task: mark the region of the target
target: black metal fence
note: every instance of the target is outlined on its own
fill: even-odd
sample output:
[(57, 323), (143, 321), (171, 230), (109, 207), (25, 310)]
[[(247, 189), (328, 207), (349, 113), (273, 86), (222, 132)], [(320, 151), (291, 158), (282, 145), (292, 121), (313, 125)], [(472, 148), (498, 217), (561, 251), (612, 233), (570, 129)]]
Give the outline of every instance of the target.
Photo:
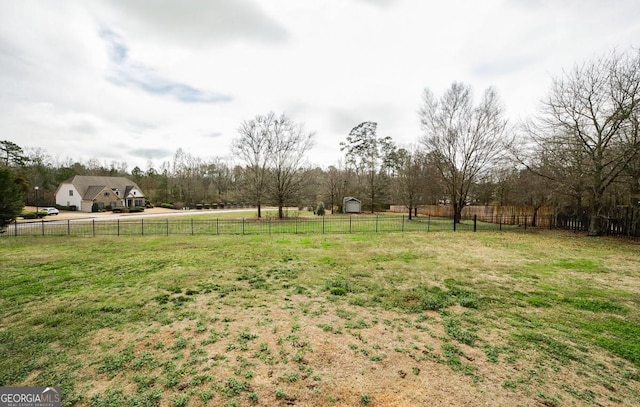
[[(609, 236), (620, 237), (637, 240), (640, 240), (640, 213), (637, 211), (631, 211), (628, 216), (608, 217), (603, 217), (600, 220), (604, 226), (604, 235)], [(588, 232), (591, 219), (587, 214), (578, 215), (561, 215), (555, 216), (554, 228), (558, 229), (569, 230), (575, 232)]]
[[(314, 218), (298, 217), (281, 220), (274, 218), (257, 219), (253, 218), (229, 219), (223, 218), (201, 219), (153, 218), (125, 219), (101, 221), (96, 219), (60, 221), (45, 219), (39, 221), (15, 223), (9, 226), (0, 236), (10, 237), (27, 236), (51, 236), (74, 235), (82, 236), (173, 235), (243, 235), (373, 233), (381, 232), (482, 231), (548, 229), (561, 229), (576, 232), (587, 232), (590, 219), (585, 215), (569, 216), (560, 215), (545, 217), (544, 221), (531, 215), (474, 217), (456, 223), (450, 218), (420, 216), (409, 219), (407, 215), (363, 215), (341, 216), (312, 217)], [(637, 218), (616, 218), (607, 220), (606, 235), (640, 239), (640, 226)]]

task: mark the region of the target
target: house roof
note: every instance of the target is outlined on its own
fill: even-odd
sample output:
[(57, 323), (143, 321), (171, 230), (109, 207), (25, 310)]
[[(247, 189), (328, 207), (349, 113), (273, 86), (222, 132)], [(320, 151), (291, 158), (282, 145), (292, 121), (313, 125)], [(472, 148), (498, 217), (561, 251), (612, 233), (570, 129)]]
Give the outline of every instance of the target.
[(90, 186), (84, 194), (82, 195), (84, 199), (91, 199), (91, 200), (95, 199), (100, 192), (104, 190), (106, 186), (102, 185), (104, 186)]
[(116, 189), (120, 191), (120, 197), (125, 198), (134, 187), (143, 194), (139, 197), (144, 197), (144, 194), (138, 185), (133, 181), (125, 177), (91, 176), (75, 176), (63, 182), (58, 188), (58, 190), (65, 184), (72, 184), (83, 198), (84, 199), (93, 200), (99, 192), (106, 188), (111, 189)]

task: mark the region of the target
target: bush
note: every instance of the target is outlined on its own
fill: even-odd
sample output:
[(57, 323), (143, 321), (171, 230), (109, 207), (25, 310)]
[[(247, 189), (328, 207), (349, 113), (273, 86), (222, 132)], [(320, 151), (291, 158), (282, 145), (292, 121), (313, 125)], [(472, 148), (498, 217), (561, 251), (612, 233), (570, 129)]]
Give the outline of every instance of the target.
[(144, 207), (132, 207), (128, 209), (129, 213), (135, 213), (144, 212)]
[(167, 203), (161, 203), (160, 206), (162, 208), (168, 209), (172, 209), (174, 208), (173, 204)]
[(91, 211), (92, 212), (99, 212), (100, 209), (98, 204), (99, 203), (95, 202), (92, 204)]
[(325, 208), (323, 202), (320, 202), (317, 207), (316, 212), (317, 215), (320, 216), (325, 216)]

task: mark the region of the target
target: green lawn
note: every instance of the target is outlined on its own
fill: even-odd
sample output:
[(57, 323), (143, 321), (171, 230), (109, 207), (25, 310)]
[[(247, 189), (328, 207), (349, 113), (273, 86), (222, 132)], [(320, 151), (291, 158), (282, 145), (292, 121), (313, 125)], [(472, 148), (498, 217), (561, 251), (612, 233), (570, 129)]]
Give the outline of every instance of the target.
[(0, 239), (0, 386), (62, 386), (65, 405), (115, 406), (280, 405), (424, 405), (436, 399), (440, 405), (640, 405), (640, 247), (627, 241), (588, 238), (573, 234), (539, 231), (456, 233), (445, 231), (435, 233), (271, 234), (176, 236), (21, 237)]

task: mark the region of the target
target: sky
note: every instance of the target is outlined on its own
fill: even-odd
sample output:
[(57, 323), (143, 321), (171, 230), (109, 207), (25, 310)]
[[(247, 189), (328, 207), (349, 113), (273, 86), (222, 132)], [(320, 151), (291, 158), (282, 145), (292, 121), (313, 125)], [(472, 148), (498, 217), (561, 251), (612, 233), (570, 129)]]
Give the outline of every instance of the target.
[(472, 86), (477, 99), (488, 86), (495, 87), (511, 124), (536, 114), (554, 79), (562, 76), (563, 71), (617, 49), (622, 52), (640, 48), (640, 0), (263, 0), (114, 0), (110, 1), (42, 0), (0, 0), (0, 140), (9, 140), (30, 151), (42, 148), (57, 165), (70, 161), (127, 162), (129, 171), (137, 166), (144, 170), (170, 160), (178, 149), (206, 160), (217, 156), (235, 162), (230, 147), (242, 122), (272, 112), (286, 115), (316, 134), (316, 142), (307, 159), (309, 165), (325, 167), (338, 164), (342, 157), (339, 144), (353, 127), (364, 121), (378, 122), (378, 136), (391, 136), (399, 146), (416, 145), (422, 134), (417, 113), (425, 87), (440, 96), (455, 80)]

